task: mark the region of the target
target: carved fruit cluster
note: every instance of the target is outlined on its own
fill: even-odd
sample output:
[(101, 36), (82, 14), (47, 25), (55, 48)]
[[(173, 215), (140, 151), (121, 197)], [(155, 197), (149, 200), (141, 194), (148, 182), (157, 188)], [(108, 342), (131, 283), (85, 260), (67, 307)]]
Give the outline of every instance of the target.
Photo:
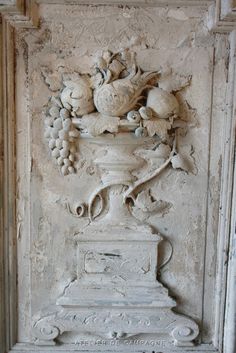
[(63, 175), (71, 174), (75, 173), (75, 167), (74, 167), (76, 148), (76, 141), (79, 135), (79, 131), (76, 129), (72, 123), (70, 111), (62, 106), (60, 98), (52, 97), (50, 103), (50, 107), (46, 116), (45, 121), (45, 136), (48, 141), (48, 145), (51, 151), (51, 154), (60, 168)]
[(179, 103), (174, 95), (158, 86), (159, 72), (143, 72), (136, 62), (134, 53), (125, 50), (117, 53), (105, 52), (102, 56), (97, 58), (95, 65), (95, 72), (91, 74), (82, 74), (75, 72), (71, 74), (64, 74), (62, 80), (63, 85), (58, 98), (52, 97), (49, 102), (49, 109), (45, 120), (46, 136), (52, 156), (60, 167), (63, 175), (75, 173), (75, 165), (76, 143), (79, 135), (99, 136), (104, 133), (110, 133), (114, 134), (122, 132), (134, 133), (137, 138), (158, 136), (160, 142), (169, 144), (175, 128), (177, 118), (179, 114)]

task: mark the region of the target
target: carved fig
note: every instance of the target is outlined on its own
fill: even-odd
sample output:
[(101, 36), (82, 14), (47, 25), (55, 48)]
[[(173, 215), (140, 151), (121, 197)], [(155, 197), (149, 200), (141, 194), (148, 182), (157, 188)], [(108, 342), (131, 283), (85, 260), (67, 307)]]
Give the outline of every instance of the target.
[(165, 91), (160, 88), (156, 87), (149, 91), (147, 99), (147, 107), (150, 107), (157, 114), (158, 118), (165, 119), (169, 118), (169, 117), (174, 115), (178, 115), (179, 111), (179, 104), (175, 96), (172, 94)]
[(153, 114), (152, 109), (149, 107), (141, 107), (139, 110), (139, 114), (140, 114), (142, 119), (147, 120), (152, 118)]

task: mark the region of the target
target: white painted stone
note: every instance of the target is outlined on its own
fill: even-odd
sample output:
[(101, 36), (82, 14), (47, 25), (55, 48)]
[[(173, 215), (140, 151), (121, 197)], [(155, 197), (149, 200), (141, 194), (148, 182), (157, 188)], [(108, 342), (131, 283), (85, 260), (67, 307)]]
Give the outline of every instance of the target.
[[(109, 148), (105, 147), (108, 142), (101, 140), (102, 146), (100, 143), (100, 137), (96, 138), (98, 143), (92, 144), (90, 143), (95, 139), (85, 140), (82, 141), (82, 138), (78, 137), (78, 142), (69, 142), (72, 146), (77, 148), (77, 152), (74, 152), (75, 160), (72, 165), (76, 168), (76, 175), (69, 175), (64, 178), (58, 172), (57, 165), (54, 166), (49, 159), (45, 158), (48, 152), (48, 148), (44, 142), (43, 133), (41, 141), (39, 143), (35, 135), (34, 141), (36, 141), (33, 154), (37, 153), (37, 158), (39, 165), (40, 174), (43, 175), (43, 180), (45, 180), (46, 184), (40, 184), (44, 187), (41, 192), (36, 194), (37, 199), (33, 203), (40, 199), (42, 214), (34, 217), (33, 224), (33, 229), (35, 229), (35, 235), (38, 234), (38, 224), (37, 217), (42, 218), (40, 232), (40, 236), (34, 246), (34, 240), (32, 239), (33, 270), (32, 295), (32, 311), (33, 317), (40, 317), (40, 312), (43, 308), (43, 313), (47, 312), (47, 307), (56, 303), (58, 297), (63, 293), (64, 289), (69, 283), (69, 279), (74, 277), (75, 269), (77, 261), (75, 255), (73, 257), (73, 263), (71, 263), (71, 255), (72, 253), (76, 254), (76, 248), (73, 242), (73, 236), (69, 234), (76, 233), (87, 224), (88, 220), (81, 218), (71, 218), (71, 215), (65, 212), (64, 208), (54, 206), (66, 203), (62, 200), (65, 199), (68, 201), (72, 208), (76, 209), (76, 204), (82, 203), (87, 203), (90, 199), (89, 195), (99, 187), (99, 183), (100, 177), (97, 172), (92, 177), (86, 175), (86, 168), (88, 168), (91, 159), (95, 160), (100, 169), (109, 164), (111, 160), (114, 161), (120, 158), (120, 162), (126, 165), (126, 169), (132, 160), (133, 168), (132, 165), (128, 168), (132, 171), (132, 169), (137, 170), (139, 165), (142, 166), (144, 173), (138, 179), (142, 181), (145, 176), (151, 178), (157, 169), (153, 158), (148, 158), (145, 165), (145, 160), (134, 157), (132, 157), (132, 151), (138, 146), (130, 146), (130, 151), (127, 156), (127, 148), (122, 149), (123, 152), (121, 154), (121, 145), (116, 147), (109, 144)], [(94, 58), (99, 49), (102, 56), (102, 50), (96, 47), (95, 42), (90, 41), (90, 56), (82, 53), (85, 49), (86, 35), (86, 31), (83, 37), (83, 41), (77, 42), (78, 54), (74, 51), (74, 58), (70, 53), (66, 59), (62, 59), (55, 53), (59, 47), (64, 47), (63, 51), (70, 50), (73, 46), (73, 38), (68, 46), (63, 38), (61, 43), (57, 42), (59, 34), (55, 35), (60, 20), (60, 16), (56, 22), (51, 22), (55, 13), (55, 7), (52, 16), (46, 26), (51, 25), (54, 47), (52, 48), (50, 43), (50, 49), (46, 47), (39, 51), (34, 60), (31, 61), (31, 71), (35, 80), (32, 87), (40, 85), (47, 89), (44, 82), (37, 73), (40, 69), (38, 63), (43, 61), (46, 66), (50, 67), (51, 70), (58, 73), (58, 78), (64, 72), (69, 71), (72, 76), (74, 71), (78, 72), (84, 75), (93, 72)], [(163, 67), (164, 72), (166, 72), (166, 68), (180, 62), (180, 60), (184, 52), (188, 54), (189, 48), (180, 49), (179, 55), (177, 51), (174, 58), (173, 56), (172, 62), (167, 65), (166, 61), (167, 57), (170, 58), (170, 49), (163, 49), (161, 55), (159, 54), (157, 49), (143, 50), (142, 47), (136, 46), (137, 57), (137, 61), (144, 71), (160, 71), (160, 67)], [(178, 226), (177, 222), (174, 220), (175, 216), (175, 211), (172, 215), (172, 221), (168, 220), (170, 227), (170, 234), (177, 229), (176, 233), (178, 238), (174, 243), (174, 254), (178, 253), (178, 242), (180, 249), (182, 243), (181, 234), (187, 234), (188, 230), (192, 228), (191, 221), (188, 223), (182, 222), (182, 226)], [(132, 21), (134, 21), (134, 15), (140, 17), (140, 22), (142, 16), (142, 23), (147, 23), (149, 27), (149, 32), (146, 39), (148, 43), (152, 37), (155, 38), (156, 34), (155, 34), (164, 23), (157, 21), (155, 29), (152, 29), (151, 25), (149, 26), (149, 21), (141, 9), (134, 11), (133, 9), (129, 11)], [(48, 95), (57, 95), (57, 92), (46, 91), (42, 100), (37, 94), (37, 99), (34, 99), (35, 104), (37, 105), (36, 110), (40, 112), (48, 99)], [(188, 297), (186, 290), (189, 286), (186, 281), (184, 270), (182, 270), (182, 279), (179, 283), (182, 287), (177, 290), (178, 296), (180, 298)], [(181, 195), (171, 197), (170, 192), (166, 192), (156, 199), (166, 200), (174, 204), (176, 210), (176, 201), (181, 203), (182, 198)], [(69, 26), (67, 22), (62, 20), (64, 28), (69, 32), (66, 32), (76, 34), (76, 31), (71, 32), (70, 29), (74, 20), (73, 26), (75, 26), (83, 20), (81, 16), (79, 21), (77, 15), (73, 17), (72, 12), (70, 12), (72, 24)], [(120, 17), (121, 12), (115, 9), (111, 9), (104, 9), (111, 17), (110, 24), (116, 16), (121, 19), (122, 23), (117, 22), (117, 26), (123, 26), (123, 17)], [(185, 140), (187, 144), (193, 144), (196, 148), (196, 139), (190, 129), (186, 137), (179, 137), (180, 148), (182, 140)], [(39, 113), (34, 119), (34, 132), (42, 131), (43, 126), (39, 124), (43, 119), (42, 113)], [(117, 172), (110, 171), (102, 174), (102, 178), (106, 183), (110, 180), (114, 180), (114, 176)], [(174, 70), (180, 73), (183, 69), (185, 74), (192, 74), (191, 63), (191, 58), (188, 65), (184, 64), (184, 68)], [(98, 214), (100, 210), (101, 206), (98, 198), (96, 198), (95, 203), (91, 209), (91, 213)], [(190, 316), (196, 317), (194, 306), (199, 307), (199, 303), (195, 303), (192, 300), (192, 309), (184, 310)], [(44, 4), (41, 8), (46, 21), (50, 13), (51, 8)], [(177, 171), (173, 171), (173, 179), (180, 178), (180, 180), (187, 178), (184, 173)], [(126, 176), (130, 181), (134, 180), (134, 185), (136, 188), (143, 187), (138, 185), (139, 181), (134, 178), (129, 172)], [(199, 56), (207, 59), (208, 61), (208, 48), (203, 48), (201, 53), (198, 48)], [(33, 53), (35, 45), (32, 38), (29, 37), (28, 41), (29, 45), (29, 49)], [(174, 193), (176, 182), (170, 182), (167, 183), (166, 188), (171, 188), (171, 193)], [(171, 273), (175, 274), (175, 265), (178, 269), (178, 262), (175, 254), (174, 261)], [(165, 174), (160, 174), (159, 182), (155, 186), (166, 181)], [(48, 241), (54, 243), (53, 247), (56, 249), (54, 256), (51, 252)], [(196, 277), (192, 282), (194, 285), (194, 290), (198, 290), (198, 281)], [(110, 49), (116, 52), (119, 48), (115, 42)], [(172, 81), (172, 73), (170, 73), (168, 77), (169, 82), (175, 81), (176, 77), (174, 75)], [(160, 225), (156, 224), (155, 226), (159, 228), (165, 219), (169, 217), (168, 213), (163, 220), (160, 218)], [(186, 267), (188, 266), (188, 255), (182, 259)], [(85, 7), (86, 16), (93, 16), (96, 14), (90, 11), (89, 13)], [(62, 63), (67, 67), (61, 71), (57, 69)], [(162, 126), (162, 138), (166, 137), (165, 133), (166, 128)], [(190, 175), (189, 186), (195, 179), (199, 179)], [(86, 160), (85, 167), (81, 169), (82, 158)], [(110, 127), (112, 130), (118, 119), (114, 116), (115, 120)], [(199, 106), (202, 107), (206, 101), (199, 100)], [(122, 174), (124, 171), (120, 167), (119, 174), (123, 179)], [(55, 282), (51, 283), (50, 282), (51, 275), (55, 278)], [(66, 224), (70, 224), (71, 222), (70, 231), (66, 229)], [(196, 78), (196, 88), (199, 87), (199, 79)], [(196, 77), (198, 77), (198, 70), (200, 66), (196, 66)], [(176, 286), (174, 279), (168, 284)], [(189, 206), (185, 205), (183, 209), (186, 213)], [(192, 59), (196, 52), (198, 51), (193, 49), (192, 52)], [(164, 163), (168, 159), (168, 155), (162, 159)], [(146, 151), (150, 149), (148, 145), (149, 136), (147, 142)], [(170, 48), (176, 45), (170, 41)], [(90, 213), (90, 207), (83, 215)], [(54, 216), (57, 220), (57, 224), (53, 222)], [(194, 84), (191, 84), (190, 91), (194, 88)], [(125, 138), (119, 143), (124, 145)], [(43, 196), (46, 191), (47, 196), (46, 200)], [(67, 243), (65, 249), (65, 239), (71, 243)], [(90, 117), (88, 116), (85, 120), (86, 124)], [(194, 93), (194, 97), (197, 97), (198, 92)], [(39, 282), (42, 289), (38, 290)], [(130, 186), (129, 195), (133, 189)], [(135, 140), (139, 146), (140, 143), (135, 138)], [(58, 105), (60, 108), (60, 102), (56, 101)], [(99, 19), (93, 19), (94, 23)], [(36, 91), (32, 91), (33, 97)], [(190, 100), (192, 96), (190, 93), (190, 98), (185, 98)], [(97, 117), (91, 117), (91, 121)], [(163, 45), (162, 48), (166, 47), (160, 42), (159, 44)], [(81, 119), (79, 118), (73, 117), (72, 119)], [(107, 151), (108, 153), (108, 158), (106, 159)], [(204, 159), (200, 162), (204, 164)], [(41, 241), (45, 245), (41, 246)], [(96, 125), (93, 129), (97, 130)], [(126, 43), (122, 43), (118, 45), (123, 45)], [(34, 179), (37, 185), (39, 183)], [(56, 11), (60, 11), (58, 7)], [(49, 76), (46, 80), (50, 80)], [(158, 148), (156, 148), (158, 156)], [(96, 158), (94, 152), (94, 151), (96, 151)], [(62, 189), (64, 193), (60, 193)], [(56, 204), (54, 200), (58, 200)], [(106, 204), (105, 208), (104, 212), (106, 212)], [(46, 222), (45, 215), (48, 220)], [(48, 270), (50, 266), (52, 270)], [(62, 79), (64, 80), (65, 73)], [(190, 195), (188, 200), (191, 200)], [(113, 222), (115, 221), (112, 215)], [(156, 16), (158, 20), (160, 17)], [(199, 21), (197, 19), (192, 21)], [(47, 52), (46, 56), (43, 54)], [(201, 84), (204, 86), (205, 82)], [(164, 234), (166, 234), (163, 227)], [(40, 256), (37, 254), (41, 252)], [(102, 9), (97, 11), (103, 11)], [(127, 41), (127, 47), (129, 44)], [(130, 128), (133, 129), (132, 125)], [(66, 135), (64, 137), (68, 138)], [(137, 189), (134, 190), (135, 193)]]
[[(18, 266), (18, 342), (23, 345), (13, 348), (22, 351), (51, 351), (49, 347), (42, 348), (30, 345), (37, 336), (45, 345), (57, 341), (73, 346), (52, 347), (54, 351), (80, 348), (88, 351), (82, 340), (91, 343), (91, 351), (98, 348), (86, 333), (80, 319), (84, 317), (89, 332), (103, 342), (104, 350), (119, 349), (127, 352), (127, 344), (133, 350), (167, 351), (172, 353), (181, 344), (181, 352), (190, 350), (184, 346), (195, 340), (199, 352), (214, 349), (211, 341), (220, 350), (224, 306), (222, 281), (226, 260), (218, 261), (219, 273), (215, 289), (215, 274), (221, 156), (224, 139), (222, 131), (231, 114), (225, 115), (225, 99), (229, 94), (227, 64), (227, 36), (215, 36), (209, 32), (204, 21), (206, 13), (204, 9), (182, 7), (178, 9), (164, 8), (103, 6), (95, 7), (45, 3), (39, 5), (40, 29), (15, 29), (16, 57), (16, 104), (16, 128), (17, 208)], [(106, 117), (97, 124), (98, 114), (104, 113), (103, 101), (97, 103), (100, 112), (92, 111), (91, 86), (101, 84), (100, 74), (86, 88), (85, 117), (77, 116), (80, 97), (78, 85), (71, 86), (73, 76), (92, 77), (97, 69), (106, 70), (109, 50), (117, 54), (123, 47), (137, 53), (137, 62), (141, 69), (141, 75), (148, 71), (158, 71), (157, 80), (161, 89), (175, 96), (179, 104), (179, 119), (160, 119), (151, 112), (151, 119), (147, 113), (144, 99), (141, 106), (133, 107), (123, 94), (122, 109), (134, 110), (141, 115), (143, 126), (133, 126), (137, 121), (123, 121), (122, 116), (111, 116), (108, 125)], [(98, 293), (90, 287), (94, 280), (101, 297), (112, 302), (118, 297), (117, 288), (124, 290), (126, 297), (139, 300), (141, 309), (134, 309), (127, 304), (125, 311), (112, 307), (109, 316), (99, 310), (95, 313), (104, 325), (93, 324), (93, 318), (86, 320), (92, 308), (79, 309), (78, 292), (85, 299), (96, 301)], [(131, 262), (132, 270), (124, 264), (121, 272), (128, 278), (124, 287), (118, 282), (115, 288), (111, 282), (118, 276), (120, 263), (105, 254), (122, 255)], [(144, 295), (138, 295), (137, 282), (142, 280), (150, 291), (150, 302), (155, 303), (155, 317), (147, 324), (154, 310), (143, 308)], [(69, 89), (71, 96), (66, 96), (71, 105), (64, 109), (59, 99), (52, 99), (53, 110), (49, 113), (47, 103), (50, 96), (60, 96), (60, 90)], [(149, 238), (150, 228), (137, 223), (122, 205), (123, 197), (135, 216), (156, 230)], [(163, 329), (163, 321), (158, 321), (159, 314), (177, 320), (168, 332)], [(108, 65), (118, 81), (122, 66), (116, 60)], [(119, 230), (128, 225), (132, 228), (130, 243)], [(80, 122), (95, 135), (88, 138), (79, 132), (82, 128)], [(178, 134), (176, 146), (170, 138), (171, 126)], [(144, 341), (142, 334), (148, 334), (146, 325), (156, 331)], [(170, 289), (177, 301), (172, 300), (160, 282)], [(168, 307), (164, 312), (157, 298), (162, 298)], [(177, 316), (171, 311), (177, 305), (177, 311), (191, 318)], [(198, 329), (194, 322), (201, 323), (200, 336), (195, 339)], [(114, 180), (126, 186), (107, 186)], [(130, 143), (134, 136), (134, 128), (138, 130), (135, 144)], [(133, 336), (136, 332), (142, 332), (137, 342)], [(221, 239), (219, 248), (223, 251), (225, 244)], [(219, 239), (224, 233), (223, 219)], [(98, 232), (103, 238), (94, 242)], [(63, 145), (63, 156), (57, 154)], [(156, 131), (160, 134), (161, 142), (156, 138)], [(73, 306), (70, 310), (66, 304), (67, 300)], [(111, 130), (104, 137), (104, 128)], [(136, 239), (137, 229), (142, 240)], [(128, 320), (132, 314), (132, 324), (127, 324)], [(217, 293), (218, 305), (213, 299)], [(152, 267), (147, 264), (153, 257)], [(49, 325), (54, 322), (58, 329)], [(155, 234), (161, 234), (162, 241)], [(137, 90), (131, 97), (136, 98)], [(157, 282), (155, 265), (158, 271)], [(142, 93), (148, 94), (149, 88)]]
[[(66, 86), (56, 99), (56, 104), (49, 109), (54, 118), (54, 129), (64, 129), (64, 123), (68, 121), (69, 130), (73, 132), (72, 123), (80, 133), (73, 135), (79, 139), (88, 139), (89, 144), (94, 144), (103, 152), (101, 157), (96, 158), (94, 162), (101, 171), (101, 185), (90, 195), (87, 207), (90, 224), (78, 235), (77, 266), (76, 280), (67, 285), (62, 295), (57, 301), (59, 310), (39, 318), (34, 324), (33, 333), (36, 345), (53, 345), (53, 339), (63, 340), (63, 332), (77, 333), (77, 336), (89, 335), (94, 340), (98, 336), (104, 339), (123, 339), (128, 337), (137, 336), (141, 339), (148, 335), (153, 338), (163, 338), (167, 345), (184, 346), (192, 346), (194, 339), (198, 336), (199, 330), (195, 322), (171, 311), (175, 303), (168, 295), (167, 291), (157, 280), (158, 244), (163, 238), (154, 232), (151, 228), (132, 217), (132, 206), (137, 207), (136, 200), (139, 194), (137, 190), (140, 186), (157, 176), (170, 165), (189, 172), (188, 164), (178, 152), (179, 128), (172, 126), (179, 113), (179, 103), (173, 94), (155, 87), (156, 81), (160, 74), (156, 72), (143, 72), (135, 60), (135, 53), (128, 50), (116, 53), (106, 52), (95, 62), (96, 72), (84, 78), (80, 75), (73, 74), (70, 81), (62, 82)], [(138, 159), (134, 154), (137, 148), (151, 143), (155, 143), (153, 154), (149, 154), (150, 160), (156, 151), (158, 156), (161, 148), (166, 152), (160, 166), (149, 171), (139, 179), (132, 176), (132, 171), (143, 165), (145, 160)], [(64, 135), (61, 150), (52, 144), (52, 157), (68, 157), (69, 143)], [(135, 107), (145, 100), (148, 108), (145, 112), (144, 120)], [(63, 159), (62, 175), (67, 175), (72, 162), (68, 159)], [(94, 214), (94, 204), (98, 197), (100, 201), (99, 213)], [(85, 215), (85, 204), (76, 210), (79, 217)], [(67, 111), (66, 120), (61, 116), (60, 107), (63, 112)], [(141, 127), (145, 133), (140, 134), (136, 133)], [(143, 90), (148, 91), (147, 96), (143, 96)], [(143, 198), (144, 207), (148, 205)], [(142, 108), (145, 109), (145, 101)]]

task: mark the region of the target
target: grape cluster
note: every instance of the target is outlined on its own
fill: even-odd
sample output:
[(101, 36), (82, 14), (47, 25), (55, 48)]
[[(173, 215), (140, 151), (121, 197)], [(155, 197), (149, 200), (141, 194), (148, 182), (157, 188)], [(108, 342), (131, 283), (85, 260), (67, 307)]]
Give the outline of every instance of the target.
[(52, 157), (56, 160), (57, 163), (60, 168), (63, 175), (71, 174), (75, 173), (75, 169), (74, 165), (76, 149), (76, 140), (79, 136), (79, 132), (72, 123), (70, 111), (62, 106), (61, 99), (53, 97), (50, 101), (50, 107), (46, 115), (45, 120), (45, 137), (47, 138)]

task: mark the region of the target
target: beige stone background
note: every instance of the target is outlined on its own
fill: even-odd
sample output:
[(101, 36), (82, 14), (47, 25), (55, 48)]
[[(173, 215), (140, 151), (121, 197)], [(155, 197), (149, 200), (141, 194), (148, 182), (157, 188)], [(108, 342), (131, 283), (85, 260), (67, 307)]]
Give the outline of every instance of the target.
[[(87, 200), (90, 193), (100, 181), (92, 162), (94, 155), (89, 143), (80, 148), (77, 175), (62, 177), (57, 167), (52, 163), (47, 145), (44, 139), (43, 108), (52, 92), (48, 86), (52, 85), (54, 91), (60, 87), (60, 76), (62, 72), (88, 72), (93, 65), (92, 56), (99, 51), (108, 49), (114, 51), (131, 46), (137, 53), (137, 60), (144, 70), (172, 70), (174, 74), (185, 77), (192, 76), (190, 85), (178, 92), (179, 99), (182, 103), (183, 116), (189, 123), (190, 128), (186, 136), (180, 139), (180, 143), (192, 153), (193, 173), (169, 169), (164, 172), (158, 180), (154, 180), (150, 186), (155, 197), (168, 202), (169, 207), (165, 212), (150, 216), (146, 221), (172, 242), (174, 250), (172, 260), (161, 271), (160, 278), (168, 287), (178, 302), (178, 312), (188, 315), (201, 324), (204, 313), (203, 309), (204, 271), (204, 257), (205, 253), (209, 150), (214, 52), (216, 43), (214, 36), (210, 35), (204, 22), (205, 14), (190, 8), (178, 9), (99, 7), (100, 8), (42, 5), (40, 11), (40, 30), (18, 31), (16, 37), (19, 60), (23, 60), (27, 74), (26, 82), (28, 93), (28, 122), (31, 160), (30, 201), (30, 238), (29, 253), (23, 254), (19, 251), (18, 258), (30, 263), (30, 292), (28, 298), (25, 288), (24, 271), (21, 275), (24, 288), (19, 288), (20, 303), (19, 338), (23, 341), (29, 339), (29, 328), (32, 317), (42, 310), (55, 304), (57, 298), (75, 275), (76, 234), (88, 221), (76, 219), (65, 211), (66, 201), (75, 204)], [(210, 342), (214, 325), (210, 320), (214, 305), (213, 301), (206, 317), (209, 321), (209, 325), (205, 326), (205, 342)], [(215, 257), (213, 253), (207, 277), (211, 289), (214, 279)], [(224, 58), (228, 44), (221, 39), (221, 54)], [(212, 181), (217, 190), (218, 173), (212, 176)], [(20, 145), (27, 132), (25, 128), (19, 138)], [(216, 148), (214, 157), (220, 162), (220, 155)], [(215, 241), (215, 234), (208, 234), (213, 245)], [(19, 121), (27, 117), (19, 111)], [(211, 208), (216, 207), (213, 194)], [(27, 316), (29, 305), (31, 309), (31, 316)], [(24, 87), (19, 92), (19, 101)], [(19, 270), (25, 267), (20, 263)], [(21, 74), (18, 79), (22, 85)]]
[[(68, 283), (75, 277), (76, 265), (76, 234), (88, 224), (88, 219), (77, 219), (66, 211), (68, 201), (72, 206), (87, 200), (90, 192), (99, 184), (99, 174), (93, 162), (96, 151), (86, 141), (80, 144), (77, 165), (77, 174), (63, 177), (51, 159), (49, 150), (44, 138), (43, 112), (50, 96), (60, 90), (62, 72), (90, 72), (93, 62), (93, 54), (107, 50), (117, 51), (122, 48), (130, 47), (137, 52), (137, 60), (143, 70), (172, 70), (172, 74), (182, 78), (191, 77), (190, 83), (177, 93), (183, 118), (189, 125), (187, 134), (181, 138), (180, 147), (191, 152), (192, 174), (169, 168), (157, 179), (145, 186), (157, 198), (169, 204), (165, 211), (143, 218), (172, 243), (173, 255), (170, 261), (159, 273), (159, 278), (178, 302), (176, 311), (192, 317), (200, 326), (201, 336), (198, 341), (211, 344), (215, 335), (217, 246), (220, 187), (222, 171), (222, 149), (225, 121), (225, 102), (227, 95), (229, 52), (230, 45), (228, 34), (220, 34), (209, 31), (209, 13), (206, 8), (189, 6), (174, 7), (102, 6), (42, 4), (39, 8), (39, 29), (18, 28), (14, 31), (16, 66), (16, 123), (17, 223), (18, 305), (18, 342), (30, 342), (31, 323), (39, 313), (50, 311)], [(161, 251), (163, 257), (168, 250), (163, 247)]]

